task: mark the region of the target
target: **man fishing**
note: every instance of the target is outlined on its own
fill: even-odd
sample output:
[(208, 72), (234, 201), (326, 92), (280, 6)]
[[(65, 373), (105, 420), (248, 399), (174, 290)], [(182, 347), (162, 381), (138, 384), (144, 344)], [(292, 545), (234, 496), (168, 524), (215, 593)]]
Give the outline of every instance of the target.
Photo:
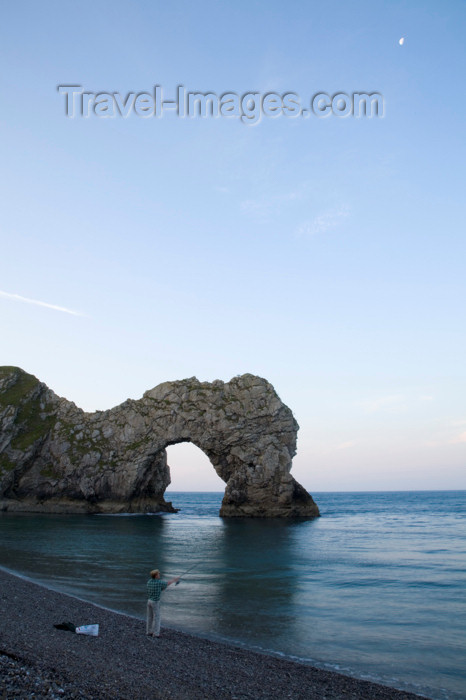
[(148, 594), (147, 609), (146, 634), (150, 637), (160, 637), (160, 625), (161, 621), (160, 610), (160, 600), (162, 592), (170, 585), (179, 582), (180, 576), (167, 581), (161, 579), (159, 570), (155, 569), (150, 572), (150, 577), (147, 583), (147, 590)]

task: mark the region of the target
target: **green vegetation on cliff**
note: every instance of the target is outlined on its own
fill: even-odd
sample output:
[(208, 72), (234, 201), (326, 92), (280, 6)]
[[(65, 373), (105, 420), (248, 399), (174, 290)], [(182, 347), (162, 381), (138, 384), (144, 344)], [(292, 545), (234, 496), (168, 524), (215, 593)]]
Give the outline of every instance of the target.
[(25, 450), (39, 440), (46, 437), (55, 422), (55, 414), (50, 414), (53, 409), (51, 405), (41, 405), (41, 384), (37, 378), (16, 367), (0, 367), (0, 380), (10, 377), (14, 378), (14, 382), (9, 385), (4, 391), (0, 391), (0, 407), (14, 406), (17, 410), (14, 422), (19, 431), (10, 444), (13, 449)]
[(28, 374), (19, 368), (15, 367), (0, 367), (0, 380), (4, 379), (11, 376), (15, 378), (14, 383), (5, 390), (0, 392), (0, 406), (17, 405), (40, 384), (39, 380), (32, 375)]

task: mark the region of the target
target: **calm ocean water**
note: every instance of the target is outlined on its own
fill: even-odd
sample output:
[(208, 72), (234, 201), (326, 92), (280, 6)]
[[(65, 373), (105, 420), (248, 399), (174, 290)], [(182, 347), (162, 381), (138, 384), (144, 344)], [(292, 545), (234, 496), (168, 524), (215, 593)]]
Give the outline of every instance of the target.
[(166, 625), (272, 652), (419, 693), (437, 700), (466, 698), (466, 492), (342, 493), (314, 493), (323, 517), (312, 521), (222, 520), (218, 516), (222, 493), (172, 493), (168, 495), (180, 513), (148, 516), (78, 516), (0, 515), (0, 565), (51, 587), (141, 618), (145, 613), (145, 585), (149, 570), (156, 565), (167, 576), (176, 575), (195, 563), (195, 568), (178, 587), (171, 587), (164, 595), (162, 619)]

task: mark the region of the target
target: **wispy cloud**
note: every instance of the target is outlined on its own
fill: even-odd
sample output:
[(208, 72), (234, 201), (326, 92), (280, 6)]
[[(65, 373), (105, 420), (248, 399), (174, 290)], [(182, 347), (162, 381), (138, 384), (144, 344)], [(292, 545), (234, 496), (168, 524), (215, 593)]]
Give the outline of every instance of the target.
[[(312, 184), (309, 180), (297, 183), (295, 187), (285, 191), (281, 191), (240, 201), (240, 208), (242, 212), (263, 219), (272, 219), (286, 208), (309, 202), (313, 195)], [(264, 181), (268, 181), (266, 176)]]
[(462, 420), (453, 421), (451, 425), (454, 429), (463, 428), (459, 433), (455, 430), (455, 435), (449, 440), (450, 444), (455, 444), (466, 443), (466, 431), (464, 428), (466, 428), (466, 420), (462, 419)]
[(0, 297), (29, 304), (35, 305), (76, 316), (84, 316), (85, 314), (67, 308), (33, 299), (10, 293), (0, 290)]
[(345, 450), (357, 445), (357, 441), (355, 440), (351, 440), (341, 443), (334, 448), (337, 450)]
[(450, 421), (448, 423), (441, 425), (435, 430), (432, 439), (425, 442), (425, 446), (433, 448), (445, 447), (449, 445), (455, 445), (466, 444), (466, 420), (462, 419), (458, 420)]
[(336, 228), (343, 220), (349, 216), (349, 211), (345, 206), (340, 208), (327, 211), (320, 214), (310, 221), (302, 223), (297, 231), (297, 235), (311, 237), (316, 235), (323, 234), (332, 229)]
[(466, 431), (463, 431), (463, 432), (456, 436), (450, 441), (452, 444), (465, 443), (466, 443)]
[(240, 207), (243, 212), (249, 215), (254, 215), (263, 218), (272, 217), (285, 206), (301, 200), (307, 196), (307, 186), (303, 185), (294, 190), (279, 193), (275, 195), (244, 200), (240, 203)]
[(376, 413), (380, 412), (401, 413), (410, 410), (419, 412), (420, 410), (425, 411), (429, 411), (429, 404), (435, 401), (435, 397), (431, 395), (424, 395), (414, 394), (411, 390), (407, 389), (404, 393), (399, 393), (380, 396), (375, 398), (359, 401), (354, 405), (361, 408), (367, 413)]
[(401, 394), (395, 394), (377, 398), (375, 399), (358, 402), (356, 405), (363, 408), (367, 413), (375, 413), (381, 411), (399, 412), (405, 410), (405, 396)]

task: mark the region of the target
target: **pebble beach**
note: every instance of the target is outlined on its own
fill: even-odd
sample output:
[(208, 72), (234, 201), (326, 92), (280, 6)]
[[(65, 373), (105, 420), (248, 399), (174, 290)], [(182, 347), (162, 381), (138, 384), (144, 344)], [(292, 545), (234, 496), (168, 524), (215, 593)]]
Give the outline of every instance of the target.
[[(194, 636), (162, 627), (162, 633), (159, 639), (145, 637), (145, 621), (108, 610), (41, 586), (25, 579), (0, 570), (0, 698), (81, 698), (98, 700), (141, 698), (166, 699), (245, 700), (290, 698), (312, 700), (334, 700), (346, 698), (357, 700), (410, 700), (420, 696), (305, 665)], [(56, 629), (53, 624), (70, 621), (76, 624), (99, 624), (99, 637), (90, 637)]]

